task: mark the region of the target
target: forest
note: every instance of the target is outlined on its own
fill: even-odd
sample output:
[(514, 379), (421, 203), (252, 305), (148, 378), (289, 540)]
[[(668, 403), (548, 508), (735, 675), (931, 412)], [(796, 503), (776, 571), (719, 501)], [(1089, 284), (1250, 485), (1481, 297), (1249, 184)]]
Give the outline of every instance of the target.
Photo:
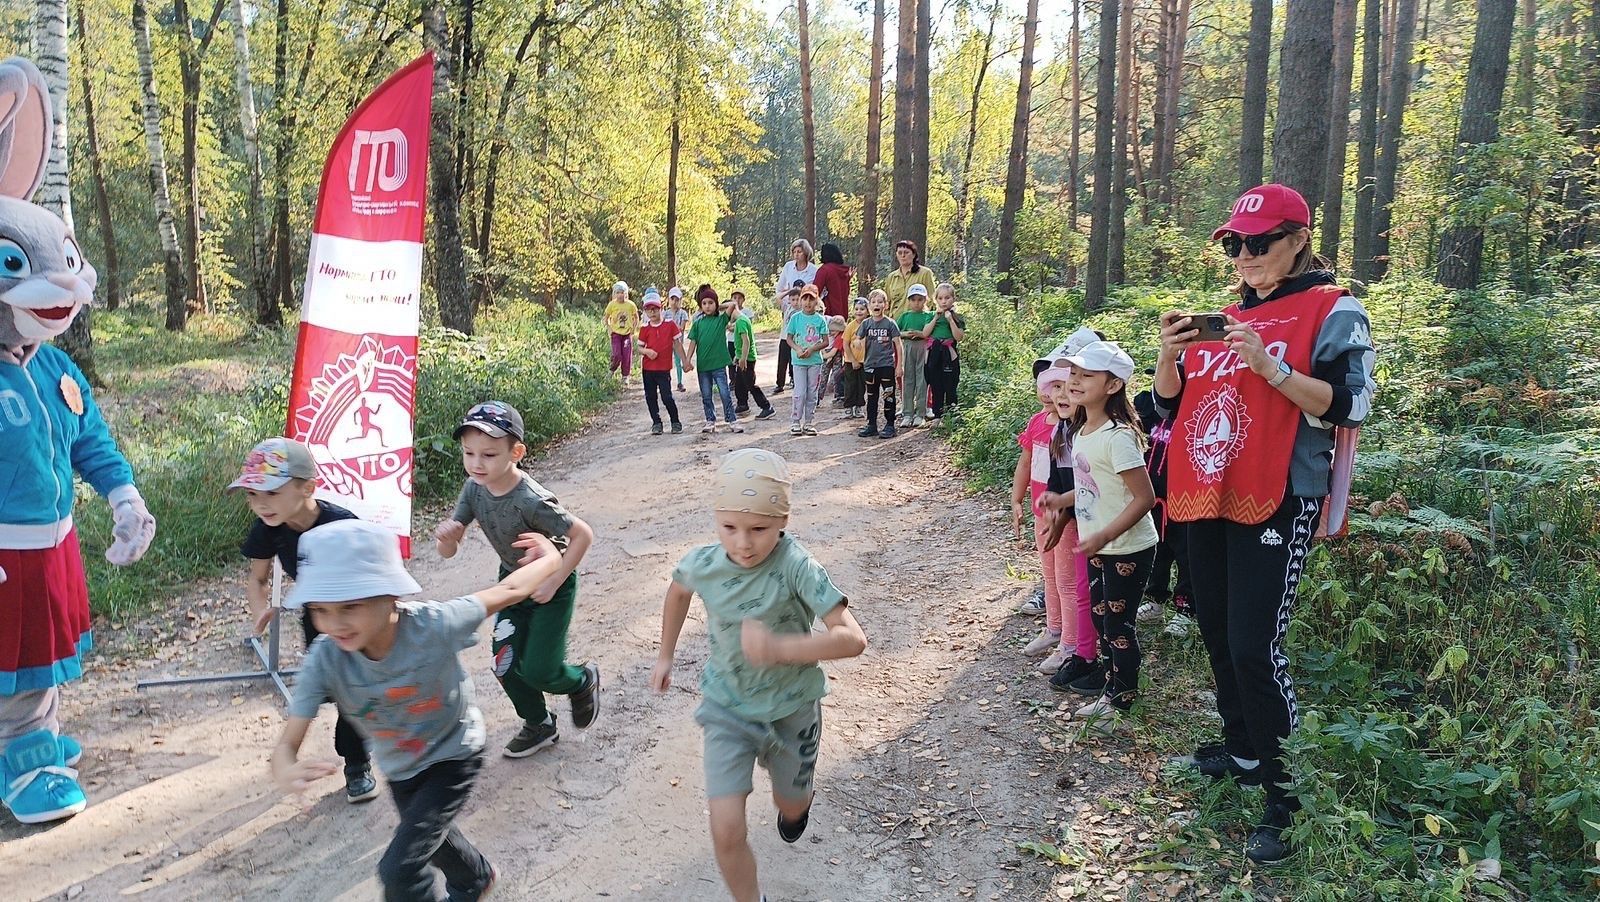
[[(1600, 364), (1600, 0), (988, 0), (756, 3), (745, 0), (273, 0), (30, 0), (0, 9), (5, 49), (39, 60), (66, 123), (40, 202), (66, 212), (101, 279), (94, 316), (80, 316), (62, 343), (102, 383), (162, 365), (247, 351), (251, 364), (237, 380), (252, 413), (225, 398), (125, 413), (130, 454), (173, 488), (168, 513), (206, 509), (180, 489), (215, 449), (163, 438), (207, 428), (238, 447), (280, 416), (322, 156), (352, 107), (387, 74), (427, 50), (436, 55), (423, 375), (418, 430), (419, 494), (440, 498), (460, 472), (447, 438), (454, 413), (495, 378), (516, 382), (543, 440), (572, 430), (614, 390), (604, 373), (597, 313), (611, 284), (740, 287), (763, 308), (796, 236), (840, 245), (863, 290), (889, 268), (894, 241), (912, 239), (972, 317), (964, 392), (980, 401), (958, 415), (949, 442), (978, 490), (1008, 481), (1018, 427), (1033, 405), (1027, 362), (1086, 318), (1149, 364), (1160, 310), (1217, 303), (1231, 271), (1209, 235), (1240, 190), (1271, 180), (1295, 186), (1311, 204), (1320, 252), (1369, 307), (1379, 348), (1379, 403), (1362, 437), (1351, 536), (1315, 552), (1290, 640), (1309, 712), (1292, 748), (1307, 853), (1279, 889), (1301, 898), (1591, 898), (1600, 880), (1600, 738), (1593, 642), (1600, 633)], [(118, 610), (227, 556), (228, 539), (195, 535), (193, 548), (155, 550), (156, 576), (95, 575)], [(1070, 860), (1066, 838), (1029, 851), (1045, 863)], [(1176, 658), (1202, 684), (1205, 655), (1191, 646)], [(1216, 879), (1222, 897), (1250, 897), (1234, 876)], [(169, 383), (143, 376), (122, 387), (157, 391)]]

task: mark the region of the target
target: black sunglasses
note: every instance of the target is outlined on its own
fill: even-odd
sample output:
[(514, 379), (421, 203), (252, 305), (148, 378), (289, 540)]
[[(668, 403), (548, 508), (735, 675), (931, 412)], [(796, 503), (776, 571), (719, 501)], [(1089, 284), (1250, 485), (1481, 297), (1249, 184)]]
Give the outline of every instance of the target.
[(1235, 258), (1239, 257), (1243, 249), (1248, 249), (1252, 256), (1261, 256), (1267, 253), (1273, 243), (1289, 236), (1289, 232), (1280, 232), (1261, 235), (1241, 236), (1234, 234), (1228, 234), (1221, 237), (1220, 242), (1225, 254), (1230, 258)]

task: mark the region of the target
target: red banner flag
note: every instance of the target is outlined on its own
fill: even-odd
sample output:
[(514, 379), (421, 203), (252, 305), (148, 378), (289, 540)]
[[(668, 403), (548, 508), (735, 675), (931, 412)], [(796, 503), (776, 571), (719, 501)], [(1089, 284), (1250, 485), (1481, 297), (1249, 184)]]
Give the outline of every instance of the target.
[(318, 465), (321, 482), (318, 495), (397, 532), (403, 554), (409, 557), (415, 387), (434, 57), (427, 53), (391, 76), (356, 108), (333, 143), (324, 168), (313, 227), (288, 412), (288, 435), (308, 445)]

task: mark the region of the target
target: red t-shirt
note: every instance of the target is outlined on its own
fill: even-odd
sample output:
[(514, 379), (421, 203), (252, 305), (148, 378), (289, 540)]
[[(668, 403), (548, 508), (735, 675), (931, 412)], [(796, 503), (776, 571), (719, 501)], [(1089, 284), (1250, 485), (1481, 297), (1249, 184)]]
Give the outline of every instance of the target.
[(1049, 445), (1056, 425), (1047, 411), (1040, 411), (1031, 417), (1025, 429), (1018, 435), (1019, 446), (1031, 452), (1031, 464), (1029, 478), (1030, 495), (1036, 512), (1038, 499), (1047, 490), (1050, 473), (1050, 454)]
[(844, 264), (826, 263), (819, 267), (816, 278), (816, 285), (821, 293), (824, 311), (827, 316), (848, 316), (851, 299), (850, 294), (850, 268)]
[(671, 321), (663, 320), (659, 325), (652, 325), (646, 322), (639, 327), (639, 338), (645, 346), (656, 353), (656, 357), (652, 359), (643, 355), (642, 369), (649, 371), (671, 371), (673, 364), (673, 344), (680, 331), (678, 326)]

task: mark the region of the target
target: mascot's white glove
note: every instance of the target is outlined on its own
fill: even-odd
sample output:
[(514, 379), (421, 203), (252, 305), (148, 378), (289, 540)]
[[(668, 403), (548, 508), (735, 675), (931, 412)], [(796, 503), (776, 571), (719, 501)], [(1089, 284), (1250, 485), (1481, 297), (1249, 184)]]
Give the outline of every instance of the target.
[(114, 565), (125, 566), (136, 562), (145, 554), (155, 535), (156, 523), (138, 490), (131, 484), (114, 489), (107, 497), (113, 511), (113, 528), (114, 542), (105, 552), (106, 559)]

